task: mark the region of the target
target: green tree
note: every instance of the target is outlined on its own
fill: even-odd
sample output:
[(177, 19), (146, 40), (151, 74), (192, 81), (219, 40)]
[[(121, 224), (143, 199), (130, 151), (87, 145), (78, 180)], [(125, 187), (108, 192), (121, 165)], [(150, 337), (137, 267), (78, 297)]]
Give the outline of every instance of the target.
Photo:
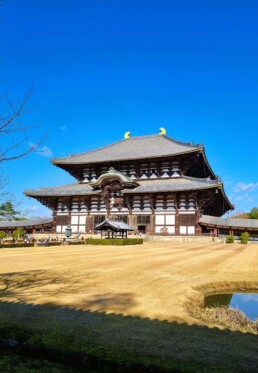
[(4, 231), (0, 231), (0, 243), (2, 243), (2, 239), (6, 237), (6, 232)]
[(228, 235), (226, 238), (226, 243), (234, 243), (235, 240), (233, 235)]
[(252, 219), (258, 219), (258, 207), (253, 207), (250, 212), (249, 214), (249, 218)]
[(19, 239), (24, 236), (24, 229), (20, 227), (21, 228), (18, 228), (15, 230), (14, 231), (12, 234), (12, 237), (16, 239)]
[(245, 232), (241, 234), (240, 238), (241, 244), (247, 244), (250, 238), (250, 236), (248, 232)]
[(15, 209), (12, 202), (10, 201), (6, 201), (0, 205), (0, 217), (5, 220), (11, 221), (12, 220), (19, 220), (20, 216), (20, 212), (15, 210)]

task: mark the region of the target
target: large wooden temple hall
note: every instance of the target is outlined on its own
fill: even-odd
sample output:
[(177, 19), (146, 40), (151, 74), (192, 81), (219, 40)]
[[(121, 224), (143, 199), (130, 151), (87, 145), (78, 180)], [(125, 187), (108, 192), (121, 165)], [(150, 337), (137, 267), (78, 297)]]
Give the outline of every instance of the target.
[(52, 158), (52, 163), (69, 173), (76, 179), (75, 183), (62, 186), (47, 187), (36, 190), (26, 190), (25, 194), (36, 199), (53, 211), (52, 233), (64, 233), (67, 226), (71, 226), (73, 232), (92, 232), (95, 226), (108, 217), (114, 220), (120, 220), (132, 226), (135, 233), (139, 232), (154, 234), (164, 233), (172, 235), (200, 235), (206, 229), (204, 216), (220, 217), (228, 211), (234, 209), (225, 193), (223, 184), (213, 171), (206, 157), (203, 144), (186, 143), (177, 141), (166, 135), (166, 130), (162, 127), (159, 134), (143, 136), (130, 136), (130, 132), (126, 132), (122, 140), (93, 150), (60, 158)]

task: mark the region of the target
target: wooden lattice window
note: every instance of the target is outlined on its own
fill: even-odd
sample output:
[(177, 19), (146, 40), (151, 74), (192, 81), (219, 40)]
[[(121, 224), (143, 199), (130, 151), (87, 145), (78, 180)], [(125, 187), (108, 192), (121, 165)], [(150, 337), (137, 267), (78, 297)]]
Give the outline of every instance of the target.
[(195, 224), (195, 215), (191, 214), (193, 215), (179, 215), (179, 225), (182, 226), (194, 226)]
[(111, 215), (111, 220), (120, 221), (121, 221), (127, 224), (128, 222), (128, 215)]
[(68, 221), (69, 216), (67, 215), (58, 215), (56, 219), (56, 224), (59, 225), (68, 225), (69, 223), (69, 219)]
[(150, 215), (140, 215), (138, 216), (137, 217), (137, 224), (150, 224)]
[(105, 220), (105, 215), (94, 215), (94, 225), (98, 225), (99, 224)]

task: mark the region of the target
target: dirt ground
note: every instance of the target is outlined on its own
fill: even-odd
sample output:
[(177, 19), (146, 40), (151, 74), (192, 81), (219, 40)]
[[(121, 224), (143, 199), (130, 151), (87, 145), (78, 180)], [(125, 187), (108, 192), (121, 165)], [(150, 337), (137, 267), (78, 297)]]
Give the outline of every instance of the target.
[(5, 302), (17, 302), (28, 303), (36, 305), (51, 304), (70, 307), (74, 309), (87, 310), (144, 317), (154, 319), (198, 324), (198, 321), (190, 317), (185, 306), (186, 302), (199, 294), (197, 288), (203, 285), (213, 283), (250, 282), (258, 282), (258, 245), (219, 244), (161, 243), (155, 242), (142, 245), (122, 247), (83, 246), (4, 249), (0, 249), (0, 301)]

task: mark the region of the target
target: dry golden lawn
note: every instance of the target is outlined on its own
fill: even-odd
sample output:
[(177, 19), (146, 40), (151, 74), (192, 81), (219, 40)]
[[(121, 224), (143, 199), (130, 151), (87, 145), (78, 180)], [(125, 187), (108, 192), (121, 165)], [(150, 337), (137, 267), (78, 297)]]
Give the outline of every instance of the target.
[(0, 301), (16, 301), (34, 304), (52, 304), (80, 309), (137, 316), (163, 320), (192, 323), (199, 323), (188, 315), (185, 305), (188, 300), (198, 295), (198, 287), (213, 283), (252, 282), (258, 283), (258, 245), (216, 244), (147, 243), (133, 247), (78, 246), (14, 249), (0, 249)]
[[(227, 288), (234, 284), (241, 287), (258, 289), (258, 245), (216, 244), (155, 243), (133, 246), (80, 246), (4, 249), (0, 249), (0, 339), (16, 338), (31, 344), (53, 347), (66, 352), (81, 351), (90, 356), (100, 358), (105, 364), (124, 361), (134, 364), (154, 365), (166, 373), (175, 369), (179, 372), (251, 372), (257, 372), (258, 362), (258, 335), (220, 329), (206, 325), (190, 316), (187, 308), (192, 300), (200, 302), (203, 296), (202, 291), (218, 288)], [(138, 371), (144, 371), (143, 365), (138, 365)]]

